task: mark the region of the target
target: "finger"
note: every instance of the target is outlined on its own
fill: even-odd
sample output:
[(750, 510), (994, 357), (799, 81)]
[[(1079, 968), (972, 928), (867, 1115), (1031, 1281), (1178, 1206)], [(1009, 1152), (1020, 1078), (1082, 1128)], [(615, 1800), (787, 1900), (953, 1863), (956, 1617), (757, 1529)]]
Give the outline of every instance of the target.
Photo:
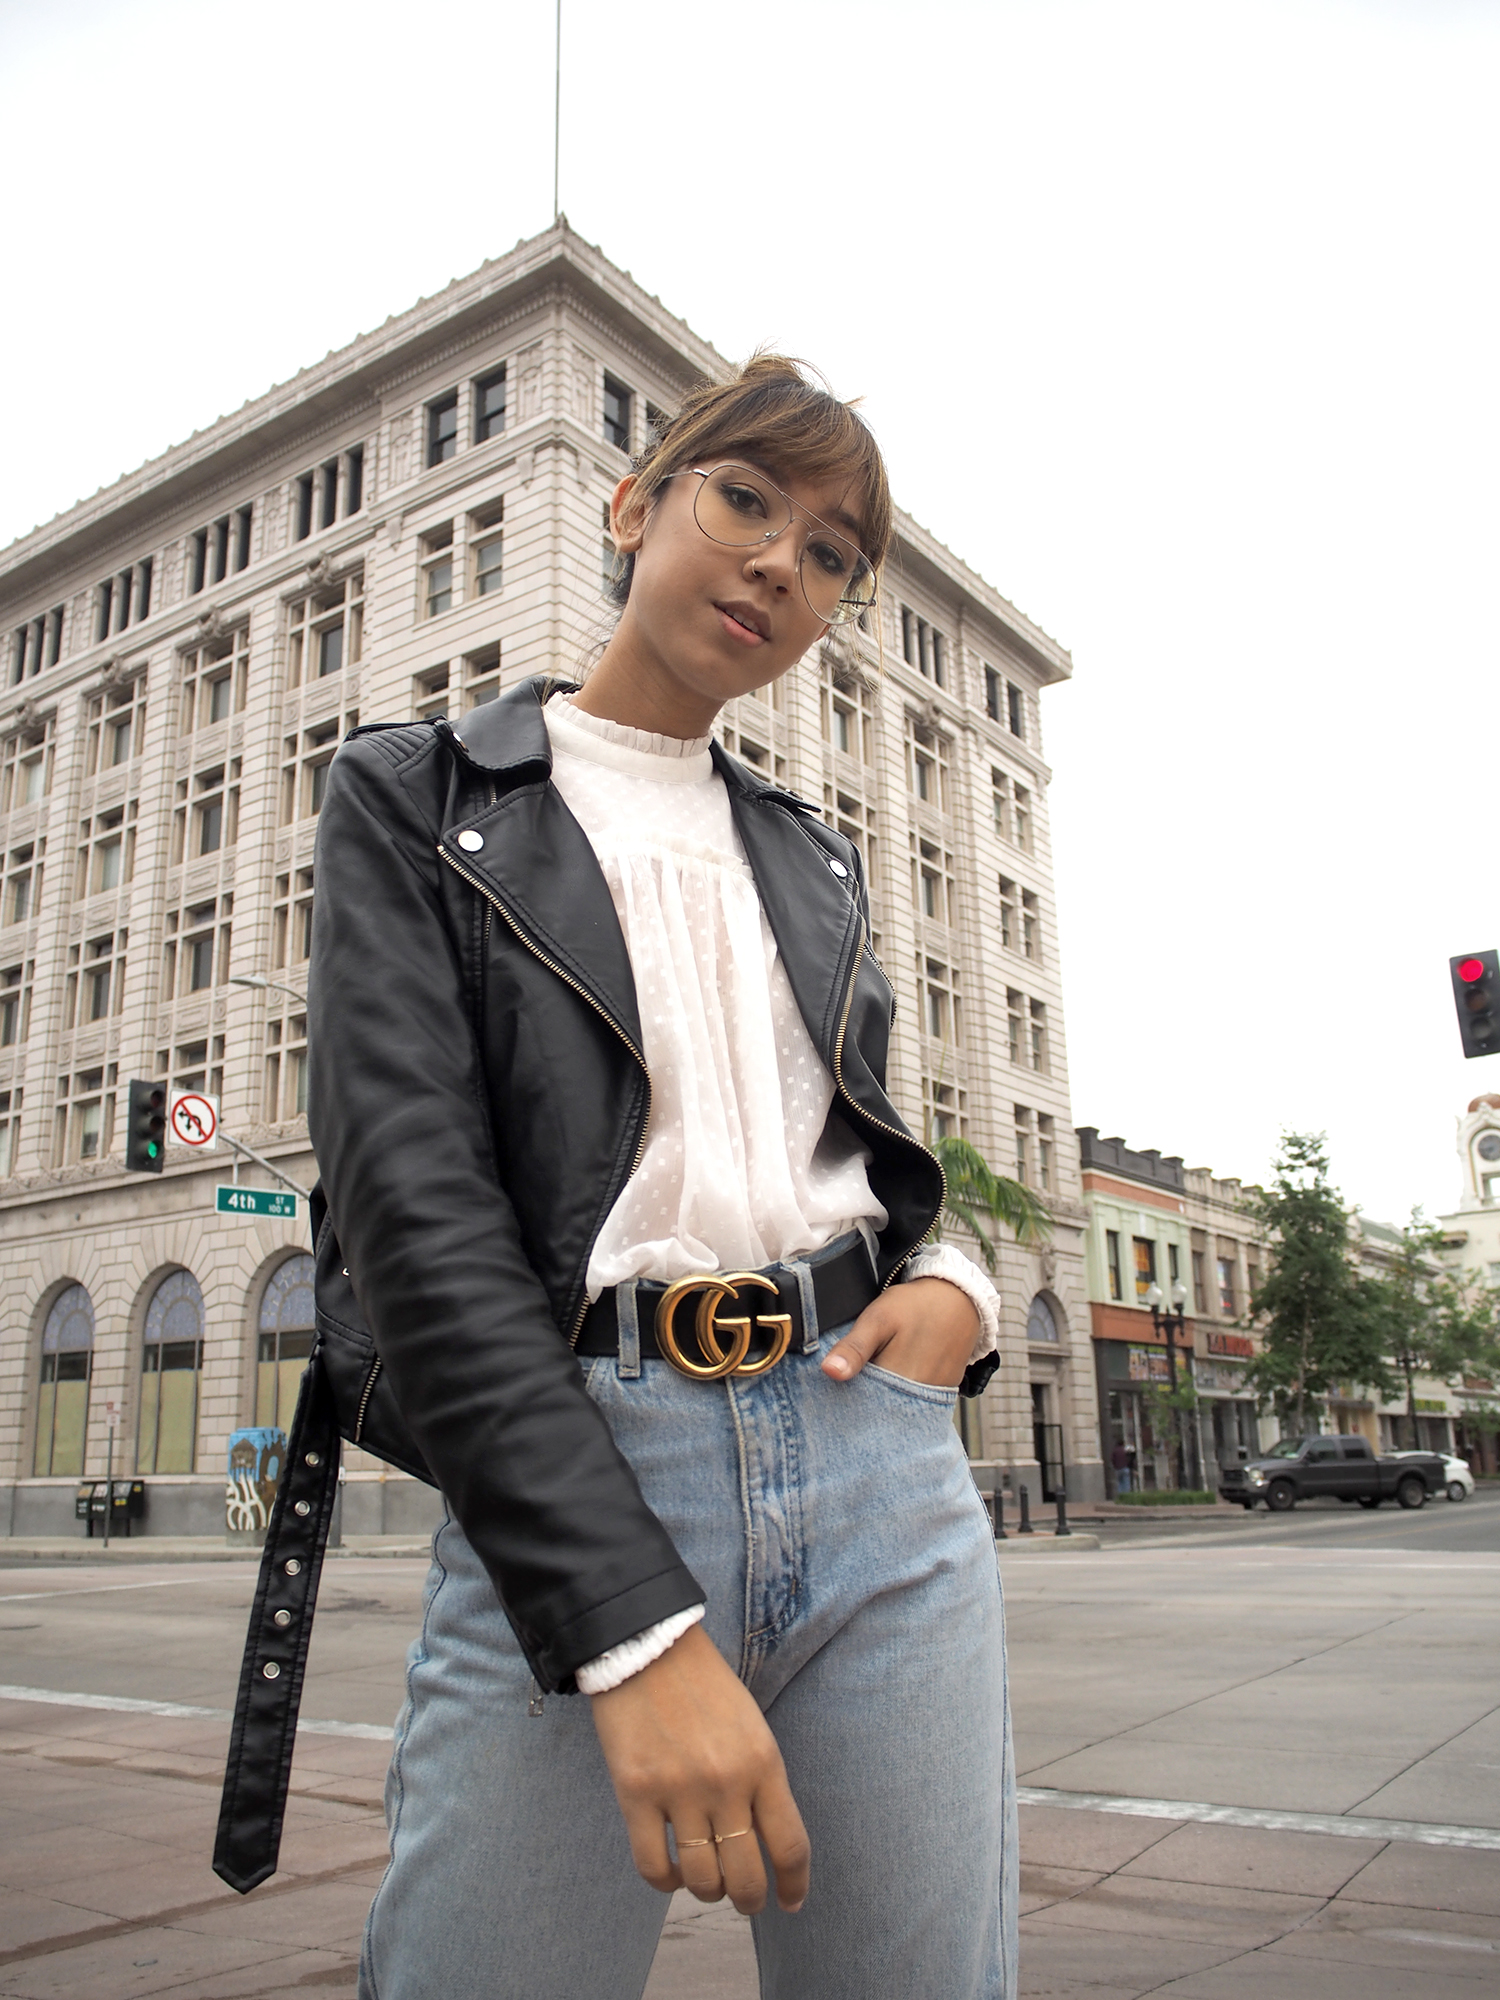
[(764, 1908), (767, 1894), (767, 1880), (751, 1810), (747, 1805), (743, 1818), (737, 1821), (728, 1820), (717, 1841), (720, 1870), (727, 1895), (741, 1915), (755, 1915)]
[(883, 1301), (877, 1300), (856, 1320), (849, 1333), (836, 1343), (821, 1365), (824, 1373), (838, 1380), (851, 1380), (887, 1344), (893, 1333), (882, 1310)]
[(670, 1893), (683, 1885), (683, 1877), (669, 1850), (666, 1823), (659, 1811), (645, 1807), (624, 1813), (633, 1860), (639, 1874), (649, 1885), (665, 1893)]
[(700, 1901), (711, 1903), (724, 1899), (725, 1888), (712, 1828), (706, 1820), (700, 1821), (695, 1817), (680, 1828), (674, 1824), (674, 1836), (682, 1885)]
[(775, 1875), (778, 1905), (785, 1911), (794, 1912), (801, 1908), (809, 1889), (811, 1849), (806, 1829), (782, 1769), (762, 1786), (755, 1800), (755, 1824)]

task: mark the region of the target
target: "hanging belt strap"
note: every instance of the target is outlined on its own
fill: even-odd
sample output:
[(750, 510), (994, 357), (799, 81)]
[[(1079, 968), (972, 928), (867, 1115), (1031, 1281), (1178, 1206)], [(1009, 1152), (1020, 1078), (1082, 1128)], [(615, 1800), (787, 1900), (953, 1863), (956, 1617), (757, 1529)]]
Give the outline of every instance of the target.
[(248, 1631), (229, 1749), (213, 1863), (214, 1871), (240, 1894), (248, 1893), (275, 1871), (290, 1779), (296, 1727), (321, 1568), (337, 1491), (340, 1444), (332, 1392), (319, 1354), (315, 1351), (303, 1376), (283, 1474), (268, 1529)]

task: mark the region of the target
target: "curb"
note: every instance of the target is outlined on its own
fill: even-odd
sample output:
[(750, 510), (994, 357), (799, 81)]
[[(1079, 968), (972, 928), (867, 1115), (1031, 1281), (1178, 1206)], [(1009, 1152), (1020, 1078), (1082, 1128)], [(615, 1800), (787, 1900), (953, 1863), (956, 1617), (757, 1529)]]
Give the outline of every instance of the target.
[[(218, 1537), (149, 1537), (112, 1539), (107, 1550), (101, 1541), (65, 1538), (28, 1540), (0, 1538), (0, 1565), (100, 1565), (185, 1562), (260, 1562), (262, 1551), (259, 1546), (230, 1546)], [(429, 1558), (432, 1546), (428, 1539), (357, 1537), (326, 1550), (326, 1559), (355, 1558)]]
[(1037, 1530), (1023, 1539), (1016, 1530), (1007, 1530), (1007, 1538), (1004, 1544), (996, 1543), (997, 1555), (1054, 1553), (1060, 1556), (1101, 1549), (1101, 1538), (1096, 1534), (1074, 1530), (1067, 1537), (1058, 1538), (1052, 1530)]

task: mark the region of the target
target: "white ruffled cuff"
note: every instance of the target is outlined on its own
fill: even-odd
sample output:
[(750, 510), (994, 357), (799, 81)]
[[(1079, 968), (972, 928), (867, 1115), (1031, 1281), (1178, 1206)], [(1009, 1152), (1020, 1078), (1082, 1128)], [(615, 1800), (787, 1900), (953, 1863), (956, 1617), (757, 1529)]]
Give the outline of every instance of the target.
[(611, 1648), (579, 1668), (576, 1677), (579, 1690), (589, 1696), (610, 1690), (632, 1677), (667, 1651), (681, 1635), (704, 1618), (707, 1606), (701, 1603), (670, 1617)]
[(1001, 1302), (998, 1292), (984, 1272), (955, 1246), (947, 1243), (925, 1245), (914, 1254), (904, 1268), (903, 1282), (923, 1278), (940, 1278), (957, 1286), (971, 1301), (979, 1315), (980, 1327), (969, 1357), (970, 1364), (984, 1358), (998, 1347)]

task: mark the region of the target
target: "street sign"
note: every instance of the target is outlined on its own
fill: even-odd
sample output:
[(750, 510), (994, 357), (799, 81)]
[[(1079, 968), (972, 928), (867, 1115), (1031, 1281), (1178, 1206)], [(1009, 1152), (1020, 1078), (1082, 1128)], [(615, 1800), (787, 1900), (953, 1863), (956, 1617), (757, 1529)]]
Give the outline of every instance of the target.
[(297, 1196), (289, 1191), (272, 1191), (220, 1184), (216, 1189), (216, 1213), (296, 1219), (297, 1214)]
[(168, 1124), (170, 1135), (175, 1141), (196, 1151), (216, 1150), (219, 1112), (218, 1099), (193, 1091), (179, 1091), (172, 1094), (169, 1107)]

